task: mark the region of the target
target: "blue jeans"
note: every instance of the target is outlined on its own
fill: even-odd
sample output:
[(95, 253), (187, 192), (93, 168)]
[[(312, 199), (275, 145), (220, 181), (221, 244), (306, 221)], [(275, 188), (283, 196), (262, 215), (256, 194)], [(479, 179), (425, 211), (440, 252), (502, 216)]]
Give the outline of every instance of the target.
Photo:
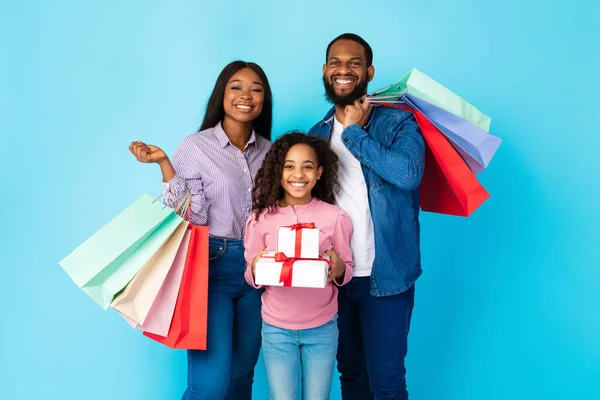
[(370, 277), (355, 277), (346, 285), (339, 289), (338, 299), (339, 311), (339, 344), (337, 358), (343, 400), (369, 400), (408, 399), (405, 377), (406, 371), (404, 361), (407, 351), (407, 341), (414, 302), (414, 285), (406, 291), (392, 296), (375, 297), (370, 294)]
[(188, 386), (183, 396), (182, 400), (246, 400), (252, 398), (252, 386), (255, 366), (258, 359), (260, 348), (261, 316), (261, 291), (253, 288), (246, 283), (244, 276), (245, 265), (243, 240), (231, 240), (211, 237), (209, 247), (208, 329), (207, 334), (207, 351), (188, 350)]
[(328, 400), (330, 396), (338, 338), (337, 315), (330, 322), (315, 328), (300, 330), (291, 330), (275, 327), (263, 322), (262, 333), (262, 349), (268, 380), (270, 400), (296, 400), (298, 396), (298, 383), (299, 373), (302, 377), (302, 398), (306, 400)]

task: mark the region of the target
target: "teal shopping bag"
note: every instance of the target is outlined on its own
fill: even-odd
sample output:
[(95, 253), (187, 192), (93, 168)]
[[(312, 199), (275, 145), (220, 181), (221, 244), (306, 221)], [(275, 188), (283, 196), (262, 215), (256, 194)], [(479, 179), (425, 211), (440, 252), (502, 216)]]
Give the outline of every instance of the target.
[(154, 200), (150, 195), (144, 195), (131, 205), (82, 244), (59, 263), (77, 285), (104, 309), (107, 309), (116, 294), (122, 290), (168, 239), (182, 221), (181, 217), (172, 209)]
[(397, 102), (403, 94), (408, 93), (434, 105), (452, 113), (470, 122), (489, 133), (491, 121), (490, 117), (480, 111), (472, 105), (436, 81), (417, 69), (413, 69), (396, 83), (379, 90), (370, 93), (367, 98), (368, 100), (387, 103), (388, 102)]

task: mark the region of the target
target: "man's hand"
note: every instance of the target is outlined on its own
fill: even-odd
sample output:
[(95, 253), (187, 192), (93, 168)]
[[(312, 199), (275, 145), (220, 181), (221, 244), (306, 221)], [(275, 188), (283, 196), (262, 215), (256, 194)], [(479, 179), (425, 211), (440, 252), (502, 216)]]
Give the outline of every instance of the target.
[(356, 124), (363, 128), (367, 122), (370, 114), (371, 108), (371, 104), (367, 102), (362, 103), (358, 100), (356, 100), (353, 105), (349, 105), (345, 107), (344, 112), (345, 114), (344, 121), (340, 121), (345, 128), (351, 125)]

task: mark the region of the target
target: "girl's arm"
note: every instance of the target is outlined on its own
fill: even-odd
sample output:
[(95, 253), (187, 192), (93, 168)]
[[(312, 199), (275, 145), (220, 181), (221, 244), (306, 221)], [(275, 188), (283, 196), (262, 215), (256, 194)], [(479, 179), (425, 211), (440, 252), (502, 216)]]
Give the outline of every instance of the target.
[(340, 278), (332, 280), (339, 286), (344, 285), (350, 281), (353, 275), (353, 264), (352, 254), (350, 246), (350, 241), (352, 233), (352, 224), (348, 214), (343, 210), (340, 209), (334, 230), (333, 241), (333, 250), (344, 263), (346, 267), (343, 275)]

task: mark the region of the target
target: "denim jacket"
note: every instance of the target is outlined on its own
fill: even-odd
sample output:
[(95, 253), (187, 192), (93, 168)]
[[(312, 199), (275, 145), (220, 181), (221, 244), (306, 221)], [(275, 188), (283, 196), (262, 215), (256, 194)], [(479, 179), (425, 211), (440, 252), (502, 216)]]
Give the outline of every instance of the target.
[[(421, 274), (420, 237), (419, 212), (420, 208), (419, 185), (423, 175), (425, 146), (423, 138), (411, 112), (385, 107), (373, 107), (370, 119), (362, 130), (357, 124), (346, 127), (341, 135), (342, 141), (347, 148), (360, 162), (367, 188), (370, 210), (374, 228), (375, 254), (370, 280), (370, 291), (373, 296), (387, 296), (401, 293), (409, 289)], [(333, 125), (334, 109), (330, 109), (324, 119), (310, 129), (309, 135), (329, 139)]]

